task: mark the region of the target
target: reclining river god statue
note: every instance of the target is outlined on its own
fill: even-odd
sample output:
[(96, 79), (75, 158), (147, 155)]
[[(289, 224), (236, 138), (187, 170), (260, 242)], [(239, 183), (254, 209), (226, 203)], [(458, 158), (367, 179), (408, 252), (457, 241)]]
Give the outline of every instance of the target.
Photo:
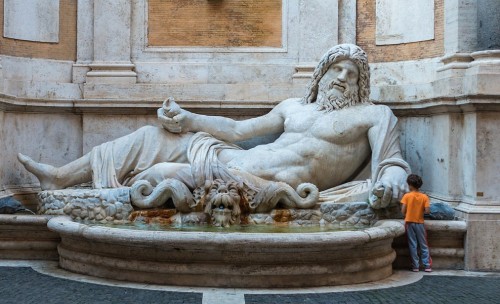
[[(215, 180), (219, 191), (244, 191), (251, 210), (260, 211), (272, 209), (279, 203), (288, 208), (310, 208), (318, 203), (332, 201), (337, 202), (368, 201), (372, 208), (377, 209), (395, 205), (407, 189), (405, 180), (410, 168), (402, 158), (399, 143), (396, 118), (386, 105), (375, 105), (369, 101), (370, 77), (366, 53), (356, 45), (342, 44), (332, 48), (324, 55), (315, 69), (305, 97), (283, 100), (268, 113), (259, 117), (239, 121), (224, 117), (195, 114), (182, 108), (171, 98), (167, 99), (157, 113), (161, 127), (147, 125), (128, 135), (95, 147), (87, 154), (61, 167), (39, 163), (19, 153), (18, 160), (39, 179), (42, 190), (60, 189), (91, 181), (95, 189), (113, 188), (131, 186), (145, 181), (155, 187), (168, 180), (168, 187), (178, 189), (182, 198), (198, 189), (209, 191)], [(234, 143), (269, 134), (281, 134), (275, 141), (244, 150)], [(188, 201), (176, 207), (186, 213), (196, 204), (190, 197)], [(361, 180), (354, 179), (369, 165), (370, 176)], [(155, 207), (161, 203), (144, 202), (135, 204), (144, 208)]]

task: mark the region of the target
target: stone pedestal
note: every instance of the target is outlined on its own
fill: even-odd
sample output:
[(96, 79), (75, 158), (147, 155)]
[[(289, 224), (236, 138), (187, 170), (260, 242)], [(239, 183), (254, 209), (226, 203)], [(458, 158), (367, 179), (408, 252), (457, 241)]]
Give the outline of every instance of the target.
[(470, 271), (500, 271), (500, 241), (499, 237), (500, 233), (500, 206), (469, 204), (464, 203), (457, 207), (457, 213), (459, 217), (467, 221), (467, 232), (465, 240), (465, 262), (464, 269)]
[(137, 75), (134, 71), (134, 64), (130, 63), (119, 63), (103, 62), (99, 63), (95, 62), (88, 66), (92, 69), (87, 74), (87, 84), (132, 84), (136, 83)]

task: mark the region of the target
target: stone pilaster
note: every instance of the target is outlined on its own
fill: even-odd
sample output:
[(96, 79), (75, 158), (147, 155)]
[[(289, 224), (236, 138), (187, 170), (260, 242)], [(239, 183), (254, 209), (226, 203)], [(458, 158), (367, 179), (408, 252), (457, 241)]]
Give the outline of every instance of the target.
[(3, 93), (3, 72), (2, 63), (2, 59), (0, 56), (0, 93)]
[(94, 49), (93, 51), (94, 39), (94, 24), (93, 20), (94, 16), (94, 0), (78, 0), (77, 7), (78, 7), (77, 14), (77, 58), (76, 62), (73, 66), (72, 81), (75, 83), (83, 84), (86, 80), (86, 75), (90, 70), (89, 64), (93, 62)]
[[(464, 92), (478, 100), (477, 104), (465, 114), (464, 125), (464, 143), (462, 148), (464, 157), (463, 169), (464, 189), (464, 200), (457, 208), (459, 217), (467, 220), (468, 229), (466, 238), (465, 269), (470, 270), (500, 270), (500, 260), (497, 255), (500, 250), (500, 240), (498, 236), (500, 232), (500, 190), (498, 183), (500, 168), (500, 142), (498, 132), (500, 128), (500, 89), (497, 84), (500, 83), (500, 50), (487, 50), (470, 53), (473, 60), (464, 74), (463, 82)], [(483, 108), (480, 103), (486, 101)]]
[[(87, 73), (86, 78), (87, 84), (129, 84), (136, 83), (137, 76), (134, 70), (134, 65), (131, 61), (131, 0), (93, 0), (93, 59), (89, 66), (91, 70)], [(88, 47), (79, 54), (82, 58), (88, 57), (89, 53)], [(82, 34), (88, 36), (88, 31)], [(84, 4), (87, 8), (89, 4)], [(87, 20), (80, 20), (84, 22)]]
[(446, 0), (445, 5), (445, 55), (441, 60), (444, 65), (437, 70), (437, 80), (435, 84), (435, 92), (438, 96), (458, 98), (463, 117), (461, 121), (461, 137), (457, 142), (456, 159), (460, 184), (462, 200), (456, 208), (458, 217), (467, 221), (467, 232), (465, 242), (465, 270), (500, 271), (500, 260), (497, 255), (500, 250), (500, 206), (498, 182), (500, 167), (500, 142), (498, 132), (500, 125), (500, 59), (500, 50), (494, 49), (500, 35), (494, 30), (500, 5), (499, 1), (479, 0)]
[(446, 55), (449, 55), (457, 53), (469, 53), (475, 50), (477, 43), (477, 0), (446, 0), (445, 3), (445, 51)]

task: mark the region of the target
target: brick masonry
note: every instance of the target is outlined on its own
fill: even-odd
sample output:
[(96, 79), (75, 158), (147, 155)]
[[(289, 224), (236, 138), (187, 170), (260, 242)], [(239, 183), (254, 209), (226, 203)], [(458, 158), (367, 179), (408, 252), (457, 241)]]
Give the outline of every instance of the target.
[(282, 47), (282, 0), (267, 0), (255, 1), (251, 0), (229, 1), (188, 1), (166, 0), (150, 0), (148, 6), (148, 46), (169, 46), (222, 47)]

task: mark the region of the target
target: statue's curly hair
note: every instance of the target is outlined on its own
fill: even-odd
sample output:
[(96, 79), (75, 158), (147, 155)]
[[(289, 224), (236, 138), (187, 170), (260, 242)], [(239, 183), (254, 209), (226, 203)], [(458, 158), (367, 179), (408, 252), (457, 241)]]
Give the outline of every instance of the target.
[(341, 44), (333, 47), (324, 55), (317, 66), (314, 71), (312, 80), (308, 87), (306, 96), (303, 96), (302, 103), (307, 104), (315, 102), (318, 94), (319, 83), (321, 79), (333, 63), (347, 59), (353, 61), (358, 66), (359, 72), (358, 87), (359, 85), (359, 102), (364, 103), (369, 103), (370, 85), (370, 75), (367, 55), (359, 46), (351, 44)]

